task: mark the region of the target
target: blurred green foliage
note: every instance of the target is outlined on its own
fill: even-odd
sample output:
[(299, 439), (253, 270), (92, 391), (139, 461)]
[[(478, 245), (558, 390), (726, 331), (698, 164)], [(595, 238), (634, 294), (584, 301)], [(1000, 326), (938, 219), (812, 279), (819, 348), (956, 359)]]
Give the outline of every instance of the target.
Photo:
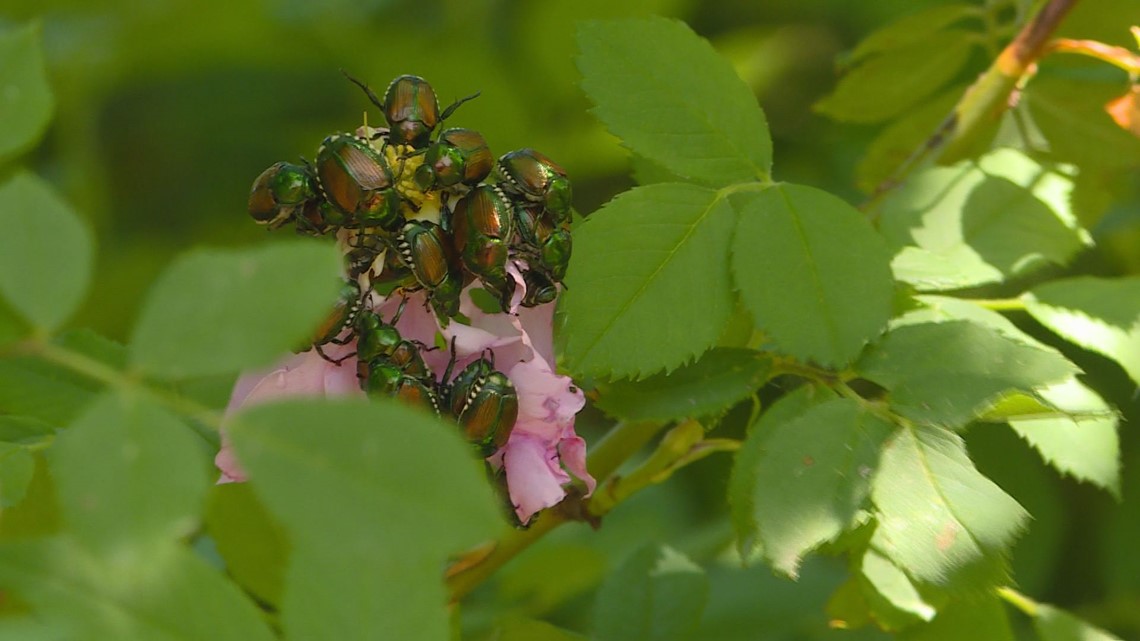
[[(232, 246), (257, 244), (265, 235), (244, 213), (249, 184), (274, 161), (312, 156), (327, 133), (355, 129), (367, 109), (372, 124), (382, 118), (340, 73), (341, 68), (381, 89), (398, 73), (421, 74), (433, 84), (443, 102), (481, 90), (482, 97), (463, 106), (451, 121), (483, 132), (496, 155), (521, 146), (537, 147), (563, 164), (575, 182), (575, 206), (587, 214), (631, 184), (629, 156), (590, 114), (573, 64), (575, 23), (584, 19), (657, 14), (682, 18), (732, 61), (765, 110), (773, 135), (780, 179), (824, 188), (857, 204), (864, 196), (856, 188), (856, 164), (883, 126), (844, 125), (819, 116), (811, 106), (834, 89), (843, 55), (863, 36), (900, 15), (939, 3), (928, 0), (882, 0), (863, 4), (841, 0), (582, 0), (567, 2), (532, 0), (231, 0), (227, 2), (165, 1), (9, 0), (0, 11), (0, 30), (40, 20), (57, 112), (43, 144), (20, 162), (58, 186), (70, 204), (91, 222), (100, 248), (90, 295), (73, 323), (122, 340), (151, 281), (176, 253), (196, 244)], [(1014, 554), (1015, 575), (1025, 590), (1119, 631), (1140, 634), (1140, 557), (1135, 536), (1140, 526), (1140, 441), (1134, 429), (1140, 415), (1135, 386), (1115, 363), (1066, 345), (1057, 346), (1087, 372), (1086, 381), (1123, 412), (1124, 501), (1059, 476), (1013, 443), (1010, 433), (977, 428), (966, 441), (980, 468), (1027, 507), (1036, 520)], [(609, 519), (598, 534), (579, 526), (560, 531), (504, 571), (494, 584), (519, 614), (546, 618), (578, 630), (598, 579), (644, 542), (647, 531), (705, 565), (732, 539), (721, 515), (728, 467), (721, 462), (694, 465), (673, 482), (645, 493)], [(819, 613), (843, 574), (825, 559), (811, 562), (796, 585), (773, 577), (762, 565), (744, 570), (731, 558), (710, 569), (712, 604), (700, 628), (713, 639), (751, 638), (723, 614), (734, 595), (747, 593), (772, 618), (771, 639), (830, 638)], [(1134, 170), (1105, 173), (1078, 183), (1074, 199), (1099, 245), (1071, 268), (1075, 272), (1115, 275), (1140, 272), (1140, 182)], [(1081, 4), (1060, 33), (1128, 46), (1127, 25), (1140, 23), (1140, 1), (1105, 0)], [(1078, 60), (1047, 61), (1041, 76), (1056, 84), (1103, 75), (1112, 81), (1114, 71)], [(527, 585), (535, 562), (582, 559), (562, 573), (560, 593), (546, 584)], [(467, 627), (484, 630), (495, 608), (480, 608), (492, 591), (482, 590), (464, 615)], [(723, 436), (741, 436), (747, 417), (731, 413), (722, 421)], [(968, 83), (988, 58), (980, 50), (954, 81)], [(578, 427), (592, 443), (604, 422), (586, 414)], [(1017, 320), (1044, 341), (1043, 330)]]
[(768, 114), (781, 155), (780, 177), (854, 196), (851, 167), (867, 134), (838, 127), (812, 112), (809, 106), (832, 88), (835, 57), (863, 33), (915, 3), (899, 0), (854, 7), (840, 0), (770, 2), (667, 0), (553, 2), (488, 0), (368, 1), (235, 0), (230, 2), (101, 2), (16, 0), (0, 11), (0, 28), (41, 19), (48, 69), (59, 107), (46, 139), (28, 164), (60, 186), (72, 204), (95, 224), (101, 250), (93, 293), (76, 323), (123, 339), (147, 284), (177, 251), (198, 243), (237, 245), (260, 241), (265, 231), (251, 224), (244, 210), (250, 182), (271, 162), (312, 156), (327, 133), (355, 129), (366, 109), (371, 123), (383, 121), (362, 93), (341, 76), (342, 68), (381, 91), (396, 74), (415, 73), (430, 80), (443, 102), (481, 90), (482, 97), (462, 107), (451, 121), (483, 132), (496, 155), (526, 145), (543, 150), (565, 166), (575, 181), (577, 209), (588, 213), (630, 184), (627, 155), (590, 114), (573, 61), (575, 24), (584, 19), (660, 14), (683, 18), (734, 60)]

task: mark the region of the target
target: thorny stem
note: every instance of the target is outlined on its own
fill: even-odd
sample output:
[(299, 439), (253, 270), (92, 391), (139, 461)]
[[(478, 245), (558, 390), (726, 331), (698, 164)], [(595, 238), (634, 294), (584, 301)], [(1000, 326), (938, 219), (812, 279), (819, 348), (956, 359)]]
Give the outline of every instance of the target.
[(985, 135), (997, 127), (1001, 115), (1015, 103), (1015, 92), (1041, 56), (1049, 51), (1048, 39), (1078, 0), (1049, 0), (1026, 23), (1014, 38), (994, 60), (990, 67), (966, 90), (950, 114), (929, 138), (888, 179), (878, 186), (870, 198), (862, 207), (872, 219), (877, 216), (876, 206), (886, 194), (903, 183), (910, 173), (933, 157), (942, 163), (951, 163), (969, 156)]

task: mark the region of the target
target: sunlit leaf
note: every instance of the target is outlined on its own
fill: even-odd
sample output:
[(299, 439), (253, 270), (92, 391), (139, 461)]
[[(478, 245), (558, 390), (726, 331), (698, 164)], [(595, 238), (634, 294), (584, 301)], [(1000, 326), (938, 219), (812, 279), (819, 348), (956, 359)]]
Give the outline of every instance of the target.
[(804, 386), (784, 396), (761, 415), (758, 421), (749, 427), (748, 437), (736, 455), (728, 490), (728, 499), (733, 527), (737, 537), (737, 545), (742, 557), (749, 558), (754, 550), (760, 546), (759, 525), (757, 517), (757, 491), (762, 460), (766, 455), (766, 443), (774, 431), (784, 425), (796, 422), (816, 406), (836, 398), (830, 390)]
[(302, 343), (331, 309), (338, 293), (341, 256), (332, 245), (296, 241), (263, 246), (252, 250), (195, 250), (177, 259), (156, 281), (144, 306), (130, 342), (132, 365), (160, 378), (175, 379), (223, 373), (265, 363)]
[(744, 449), (760, 448), (763, 452), (753, 462), (751, 497), (752, 514), (764, 557), (779, 571), (795, 577), (803, 554), (824, 542), (831, 540), (853, 525), (867, 498), (882, 444), (894, 427), (850, 399), (836, 399), (810, 408), (793, 419), (768, 429), (753, 431)]
[(596, 114), (629, 148), (677, 175), (704, 184), (717, 187), (768, 177), (772, 161), (772, 146), (766, 120), (750, 90), (735, 73), (730, 64), (681, 22), (656, 17), (652, 18), (583, 23), (578, 32), (579, 54), (578, 65), (583, 75), (582, 88), (594, 101)]
[(630, 420), (666, 420), (711, 415), (725, 410), (754, 393), (767, 378), (771, 368), (771, 360), (755, 350), (731, 348), (716, 348), (706, 353), (696, 362), (666, 374), (659, 374), (638, 382), (619, 381), (605, 387), (597, 405), (610, 415)]
[(856, 366), (861, 374), (890, 390), (889, 403), (902, 415), (913, 420), (958, 428), (984, 412), (1007, 393), (1018, 391), (1039, 396), (1039, 390), (1045, 386), (1065, 380), (1077, 373), (1077, 367), (1055, 352), (1047, 351), (1012, 340), (986, 327), (963, 321), (900, 326), (890, 331), (882, 341), (871, 348)]
[(56, 330), (72, 315), (86, 294), (93, 261), (93, 240), (90, 230), (50, 185), (27, 171), (18, 171), (0, 185), (0, 229), (6, 230), (0, 236), (0, 295), (32, 325), (45, 330)]
[(883, 600), (892, 611), (888, 614), (880, 608), (876, 608), (876, 620), (882, 623), (886, 616), (896, 617), (901, 620), (892, 627), (900, 628), (909, 623), (933, 620), (937, 610), (924, 599), (906, 574), (888, 558), (876, 550), (872, 548), (866, 551), (860, 561), (859, 570), (862, 581), (872, 591), (874, 596)]
[(248, 471), (254, 490), (285, 529), (292, 549), (280, 614), (288, 637), (337, 640), (391, 638), (444, 641), (449, 638), (446, 598), (441, 570), (447, 557), (488, 539), (502, 524), (497, 502), (484, 475), (484, 467), (454, 427), (396, 403), (293, 403), (255, 407), (231, 423), (230, 434), (239, 459)]
[(31, 147), (43, 134), (51, 118), (54, 107), (54, 101), (48, 82), (42, 50), (40, 25), (33, 23), (21, 28), (0, 32), (0, 87), (5, 88), (0, 94), (0, 122), (5, 123), (0, 129), (0, 159), (11, 157)]
[(854, 358), (866, 343), (882, 332), (890, 315), (893, 290), (887, 245), (856, 209), (833, 195), (810, 187), (780, 183), (759, 193), (740, 194), (732, 203), (741, 216), (733, 243), (732, 259), (734, 282), (760, 330), (766, 332), (778, 349), (803, 360), (812, 360), (828, 366), (842, 366)]
[(572, 371), (616, 378), (643, 377), (662, 370), (672, 370), (714, 346), (733, 309), (727, 253), (736, 217), (730, 205), (716, 191), (688, 184), (664, 183), (636, 188), (615, 198), (589, 217), (575, 232), (575, 246), (560, 307), (565, 317), (564, 333), (566, 366)]
[(1092, 483), (1109, 491), (1119, 498), (1120, 488), (1120, 445), (1117, 431), (1118, 417), (1101, 397), (1075, 379), (1070, 380), (1039, 390), (1040, 395), (1053, 407), (1072, 413), (1073, 417), (1061, 416), (1026, 417), (1008, 420), (1010, 427), (1035, 448), (1047, 462), (1062, 472), (1080, 480)]
[(1071, 179), (1012, 150), (998, 150), (975, 163), (967, 162), (952, 167), (928, 169), (913, 176), (881, 205), (882, 229), (898, 253), (892, 264), (896, 276), (922, 290), (945, 290), (977, 285), (1028, 274), (1049, 264), (1064, 264), (1092, 241), (1070, 212)]
[(846, 74), (839, 82), (833, 93), (816, 103), (815, 110), (837, 120), (860, 123), (880, 122), (894, 117), (933, 93), (955, 78), (967, 61), (976, 42), (969, 32), (958, 30), (946, 30), (933, 33), (908, 46), (886, 51), (868, 59)]
[(896, 431), (885, 447), (872, 486), (872, 499), (877, 509), (879, 523), (872, 540), (872, 545), (917, 580), (959, 590), (968, 590), (992, 586), (1006, 578), (1006, 555), (1014, 539), (1026, 525), (1029, 516), (1019, 504), (975, 469), (959, 436), (942, 428), (919, 425)]
[(1136, 383), (1140, 385), (1140, 277), (1109, 279), (1090, 277), (1079, 277), (1043, 284), (1023, 296), (1028, 311), (1037, 320), (1066, 340), (1116, 361)]
[[(1116, 412), (1093, 391), (1073, 376), (1041, 388), (1030, 394), (1017, 392), (1004, 395), (981, 416), (980, 420), (1008, 422), (1015, 431), (1038, 451), (1045, 460), (1061, 472), (1103, 487), (1114, 493), (1119, 492), (1119, 441), (1116, 431), (1118, 419)], [(1018, 328), (1004, 316), (966, 300), (940, 296), (916, 296), (923, 307), (906, 313), (892, 322), (892, 326), (965, 320), (991, 328), (1002, 334), (1025, 344), (1059, 355), (1058, 351), (1038, 341)]]
[(666, 546), (648, 546), (639, 550), (611, 575), (601, 587), (595, 605), (595, 631), (592, 638), (596, 641), (678, 641), (689, 638), (699, 622), (708, 597), (708, 581), (702, 569), (682, 554)]

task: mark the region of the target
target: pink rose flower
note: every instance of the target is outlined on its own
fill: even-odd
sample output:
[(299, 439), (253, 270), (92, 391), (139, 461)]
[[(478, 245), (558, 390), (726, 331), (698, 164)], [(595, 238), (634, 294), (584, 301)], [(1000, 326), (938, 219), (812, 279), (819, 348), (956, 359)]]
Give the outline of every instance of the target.
[[(236, 382), (225, 412), (227, 417), (243, 407), (255, 405), (286, 397), (316, 397), (363, 396), (356, 374), (356, 359), (350, 356), (338, 366), (322, 357), (312, 349), (298, 354), (291, 355), (273, 367), (244, 373)], [(222, 444), (214, 463), (222, 473), (218, 483), (235, 482), (244, 482), (247, 478), (233, 452), (225, 432), (224, 418), (221, 432)], [(330, 358), (337, 359), (351, 354), (355, 348), (350, 345), (341, 346), (330, 344), (321, 347)]]
[[(517, 308), (523, 293), (517, 292), (513, 304), (518, 314), (486, 314), (473, 303), (467, 290), (463, 293), (460, 312), (470, 320), (470, 326), (454, 321), (441, 329), (422, 292), (410, 295), (397, 326), (403, 337), (429, 345), (436, 345), (436, 333), (441, 334), (449, 346), (454, 338), (456, 359), (452, 376), (489, 351), (497, 369), (508, 376), (518, 392), (520, 413), (506, 445), (487, 459), (495, 470), (505, 469), (509, 495), (520, 522), (526, 523), (536, 512), (557, 504), (567, 495), (563, 486), (578, 477), (592, 494), (596, 484), (586, 469), (586, 443), (574, 431), (574, 418), (584, 405), (584, 396), (569, 377), (554, 372), (552, 329), (554, 303), (535, 308)], [(227, 415), (242, 407), (284, 396), (338, 396), (362, 394), (356, 375), (356, 359), (349, 357), (340, 366), (330, 363), (311, 350), (291, 357), (268, 371), (251, 372), (239, 378), (226, 411)], [(219, 482), (242, 481), (246, 478), (232, 453), (223, 431), (223, 446), (215, 461), (223, 475)], [(443, 376), (451, 358), (450, 349), (423, 350), (424, 360), (439, 379)], [(395, 296), (374, 305), (384, 320), (391, 319), (403, 298)], [(355, 350), (354, 342), (344, 346), (327, 345), (322, 347), (331, 358), (339, 358)], [(512, 265), (511, 274), (521, 283), (521, 278)]]

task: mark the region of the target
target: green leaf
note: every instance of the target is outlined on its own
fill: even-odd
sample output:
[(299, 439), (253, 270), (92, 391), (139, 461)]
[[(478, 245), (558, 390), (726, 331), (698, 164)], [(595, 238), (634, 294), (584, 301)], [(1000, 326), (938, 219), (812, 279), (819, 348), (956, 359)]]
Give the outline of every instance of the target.
[(333, 245), (295, 241), (278, 243), (250, 250), (195, 250), (180, 257), (154, 282), (131, 340), (131, 364), (154, 376), (169, 379), (213, 375), (264, 364), (303, 343), (336, 302), (342, 258)]
[(5, 415), (0, 415), (0, 441), (15, 443), (20, 443), (28, 441), (40, 441), (54, 433), (56, 428), (51, 424), (32, 417)]
[(1120, 638), (1094, 626), (1063, 610), (1046, 604), (1037, 604), (1033, 623), (1036, 631), (1042, 641), (1121, 641)]
[(885, 446), (872, 487), (872, 499), (877, 509), (878, 525), (871, 544), (917, 580), (950, 589), (965, 590), (990, 587), (1006, 578), (1005, 556), (1014, 539), (1023, 529), (1029, 516), (1017, 502), (975, 469), (959, 436), (943, 428), (920, 426), (898, 430)]
[[(1117, 594), (1140, 593), (1140, 555), (1133, 554), (1136, 544), (1140, 539), (1140, 510), (1130, 508), (1132, 503), (1125, 503), (1123, 508), (1106, 510), (1103, 526), (1090, 533), (1090, 544), (1102, 551), (1097, 557), (1095, 568), (1099, 576), (1104, 577), (1106, 593)], [(1132, 497), (1140, 496), (1140, 450), (1133, 450), (1125, 454), (1122, 477), (1122, 494), (1127, 501), (1132, 501)]]
[(51, 451), (51, 469), (57, 483), (65, 522), (76, 538), (108, 554), (123, 548), (132, 549), (181, 538), (193, 532), (210, 482), (206, 474), (205, 452), (190, 429), (162, 408), (143, 398), (108, 395), (101, 398), (67, 430), (61, 433)]
[[(871, 547), (864, 554), (860, 560), (859, 567), (861, 582), (871, 594), (869, 595), (876, 622), (885, 623), (884, 619), (889, 619), (892, 624), (886, 629), (898, 629), (919, 621), (928, 622), (934, 618), (937, 609), (925, 600), (905, 573), (889, 559)], [(876, 600), (883, 600), (884, 607), (877, 607)]]
[(597, 211), (575, 231), (575, 247), (560, 308), (565, 317), (564, 335), (567, 366), (573, 372), (617, 378), (647, 376), (663, 369), (672, 370), (715, 345), (733, 310), (727, 252), (736, 218), (730, 205), (716, 191), (688, 184), (666, 183), (639, 187), (620, 195)]
[(503, 621), (498, 628), (493, 639), (497, 641), (586, 641), (586, 637), (557, 627), (543, 621), (515, 616), (511, 616)]
[(35, 464), (33, 456), (25, 447), (9, 443), (0, 442), (0, 509), (11, 507), (20, 503), (24, 498), (26, 494), (34, 473)]
[(919, 42), (874, 56), (845, 75), (839, 82), (833, 93), (816, 103), (815, 110), (836, 120), (859, 123), (873, 123), (887, 120), (902, 113), (953, 80), (967, 62), (976, 42), (971, 33), (960, 30), (946, 30), (927, 35)]
[(69, 639), (113, 639), (117, 641), (270, 641), (274, 638), (257, 610), (236, 587), (194, 555), (180, 547), (169, 544), (124, 550), (110, 557), (92, 556), (90, 549), (69, 538), (61, 537), (0, 545), (0, 582), (30, 604), (38, 619), (51, 626), (70, 630)]
[(666, 546), (646, 546), (632, 555), (601, 585), (595, 605), (595, 626), (594, 641), (664, 641), (688, 639), (700, 621), (708, 596), (708, 581), (702, 569), (680, 553)]
[(976, 6), (964, 4), (942, 4), (921, 9), (906, 15), (873, 32), (862, 40), (850, 55), (850, 62), (861, 60), (870, 55), (908, 47), (922, 43), (946, 27), (968, 17), (982, 17), (984, 13)]
[[(103, 388), (103, 384), (70, 368), (33, 357), (19, 357), (10, 359), (0, 359), (0, 409), (7, 413), (46, 424), (48, 433), (52, 427), (62, 427), (75, 419)], [(52, 340), (55, 346), (82, 356), (114, 369), (122, 369), (125, 363), (125, 351), (122, 346), (89, 330), (81, 329), (64, 332)], [(41, 425), (38, 431), (44, 432), (45, 427)]]
[(1070, 210), (1072, 180), (1057, 170), (1042, 166), (1015, 150), (997, 150), (976, 163), (966, 162), (947, 168), (934, 168), (915, 174), (882, 205), (882, 229), (898, 253), (892, 265), (896, 276), (922, 290), (943, 290), (974, 286), (1028, 274), (1052, 263), (1063, 265), (1092, 241)]
[(1015, 641), (1006, 612), (1001, 602), (992, 593), (975, 599), (955, 601), (939, 611), (938, 615), (931, 623), (910, 628), (898, 636), (903, 641), (961, 641), (966, 638), (975, 641)]
[(51, 118), (54, 107), (54, 101), (48, 82), (42, 51), (40, 26), (37, 22), (21, 28), (0, 32), (0, 87), (4, 87), (4, 91), (0, 96), (0, 120), (4, 125), (0, 130), (0, 160), (10, 158), (33, 146), (43, 134)]
[(579, 55), (577, 64), (583, 75), (582, 88), (596, 104), (594, 112), (631, 150), (679, 176), (714, 187), (768, 178), (772, 161), (772, 145), (766, 120), (751, 91), (734, 71), (731, 65), (681, 22), (658, 17), (582, 23), (578, 32)]
[(0, 541), (25, 539), (56, 534), (61, 530), (60, 513), (56, 489), (43, 454), (33, 456), (34, 467), (32, 477), (25, 491), (25, 496), (21, 502), (9, 508), (0, 510)]
[(821, 544), (831, 540), (855, 524), (869, 494), (870, 481), (883, 443), (894, 427), (851, 399), (836, 399), (812, 407), (793, 419), (766, 430), (752, 432), (743, 447), (747, 449), (757, 448), (764, 451), (753, 462), (751, 500), (753, 527), (758, 532), (763, 554), (775, 569), (796, 578), (802, 555)]
[(289, 548), (282, 526), (273, 520), (256, 496), (248, 483), (226, 483), (215, 486), (210, 496), (205, 515), (205, 525), (226, 565), (227, 572), (235, 581), (261, 601), (279, 607), (284, 584), (285, 569)]
[[(856, 167), (856, 183), (863, 192), (872, 193), (893, 176), (932, 135), (949, 114), (966, 87), (962, 85), (955, 85), (923, 103), (912, 108), (882, 130), (868, 146), (866, 152)], [(945, 5), (950, 9), (956, 5)]]
[(628, 420), (664, 420), (713, 415), (724, 411), (753, 394), (768, 378), (771, 368), (771, 360), (762, 353), (754, 350), (736, 348), (715, 348), (702, 356), (698, 361), (667, 374), (662, 373), (638, 382), (618, 381), (603, 388), (597, 405), (612, 416)]
[(33, 174), (20, 170), (0, 186), (0, 227), (6, 231), (0, 235), (0, 293), (14, 309), (35, 327), (49, 331), (56, 329), (72, 315), (86, 294), (93, 261), (93, 239), (89, 229), (47, 183)]
[(1075, 379), (1068, 380), (1040, 390), (1041, 395), (1050, 405), (1073, 415), (1013, 419), (1009, 421), (1010, 427), (1038, 451), (1044, 460), (1061, 472), (1071, 475), (1076, 479), (1092, 483), (1109, 491), (1120, 500), (1120, 445), (1117, 431), (1118, 417), (1101, 397)]
[[(1005, 395), (981, 416), (981, 420), (1006, 422), (1059, 471), (1107, 489), (1115, 495), (1119, 493), (1119, 441), (1116, 430), (1118, 421), (1117, 413), (1094, 392), (1073, 376), (1040, 388), (1031, 395), (1017, 393)], [(896, 327), (911, 324), (965, 320), (991, 328), (1003, 335), (1030, 346), (1059, 355), (1057, 350), (1038, 341), (1018, 328), (1001, 314), (965, 300), (940, 296), (918, 296), (914, 298), (925, 307), (908, 312), (891, 323)]]
[(256, 407), (234, 419), (228, 430), (238, 457), (249, 473), (254, 490), (287, 531), (292, 550), (281, 609), (283, 625), (289, 638), (350, 640), (383, 638), (448, 640), (446, 595), (440, 570), (446, 558), (492, 536), (502, 524), (497, 503), (478, 460), (453, 426), (396, 403), (341, 403), (295, 402)]
[(53, 364), (32, 357), (22, 358), (0, 359), (0, 408), (5, 412), (41, 421), (55, 427), (61, 427), (74, 419), (97, 394), (100, 385), (62, 366)]
[[(549, 612), (576, 597), (594, 592), (608, 571), (606, 553), (596, 546), (589, 546), (584, 543), (555, 543), (549, 540), (545, 545), (535, 547), (496, 573), (498, 593), (504, 602), (521, 605), (520, 609), (530, 612)], [(551, 581), (550, 576), (558, 576), (558, 581)]]
[(893, 290), (887, 245), (859, 212), (839, 198), (810, 187), (780, 183), (759, 193), (740, 194), (733, 202), (741, 216), (733, 243), (732, 263), (735, 282), (758, 327), (765, 332), (780, 350), (803, 360), (813, 360), (825, 366), (843, 366), (855, 357), (866, 343), (882, 331), (890, 315)]
[(892, 330), (862, 358), (856, 366), (861, 375), (888, 388), (890, 405), (902, 415), (913, 420), (956, 428), (964, 425), (983, 413), (1010, 391), (1019, 391), (1040, 398), (1040, 388), (1071, 378), (1077, 371), (1077, 367), (1055, 352), (1047, 351), (1012, 340), (992, 329), (964, 321), (901, 326)]
[(32, 333), (32, 329), (24, 319), (14, 310), (9, 302), (2, 296), (0, 296), (0, 348), (26, 337)]
[(9, 614), (0, 618), (0, 639), (7, 641), (68, 641), (71, 639), (63, 628), (50, 626), (29, 616), (14, 616)]
[(1110, 358), (1121, 365), (1135, 383), (1140, 384), (1140, 277), (1105, 279), (1090, 277), (1079, 277), (1047, 283), (1022, 296), (1028, 311), (1034, 318), (1063, 338), (1084, 348)]
[(1053, 153), (1062, 160), (1074, 163), (1088, 170), (1134, 167), (1140, 164), (1140, 140), (1117, 125), (1105, 111), (1104, 106), (1108, 101), (1119, 96), (1123, 88), (1122, 82), (1114, 77), (1111, 82), (1091, 82), (1074, 79), (1041, 75), (1028, 84), (1022, 96), (1034, 120), (1047, 139)]
[(818, 389), (809, 385), (805, 385), (785, 395), (763, 413), (756, 422), (749, 426), (748, 436), (740, 450), (736, 453), (728, 490), (728, 500), (731, 510), (731, 517), (741, 557), (748, 559), (760, 542), (756, 498), (762, 459), (766, 454), (765, 444), (774, 430), (781, 426), (795, 422), (815, 406), (836, 398), (829, 389)]

